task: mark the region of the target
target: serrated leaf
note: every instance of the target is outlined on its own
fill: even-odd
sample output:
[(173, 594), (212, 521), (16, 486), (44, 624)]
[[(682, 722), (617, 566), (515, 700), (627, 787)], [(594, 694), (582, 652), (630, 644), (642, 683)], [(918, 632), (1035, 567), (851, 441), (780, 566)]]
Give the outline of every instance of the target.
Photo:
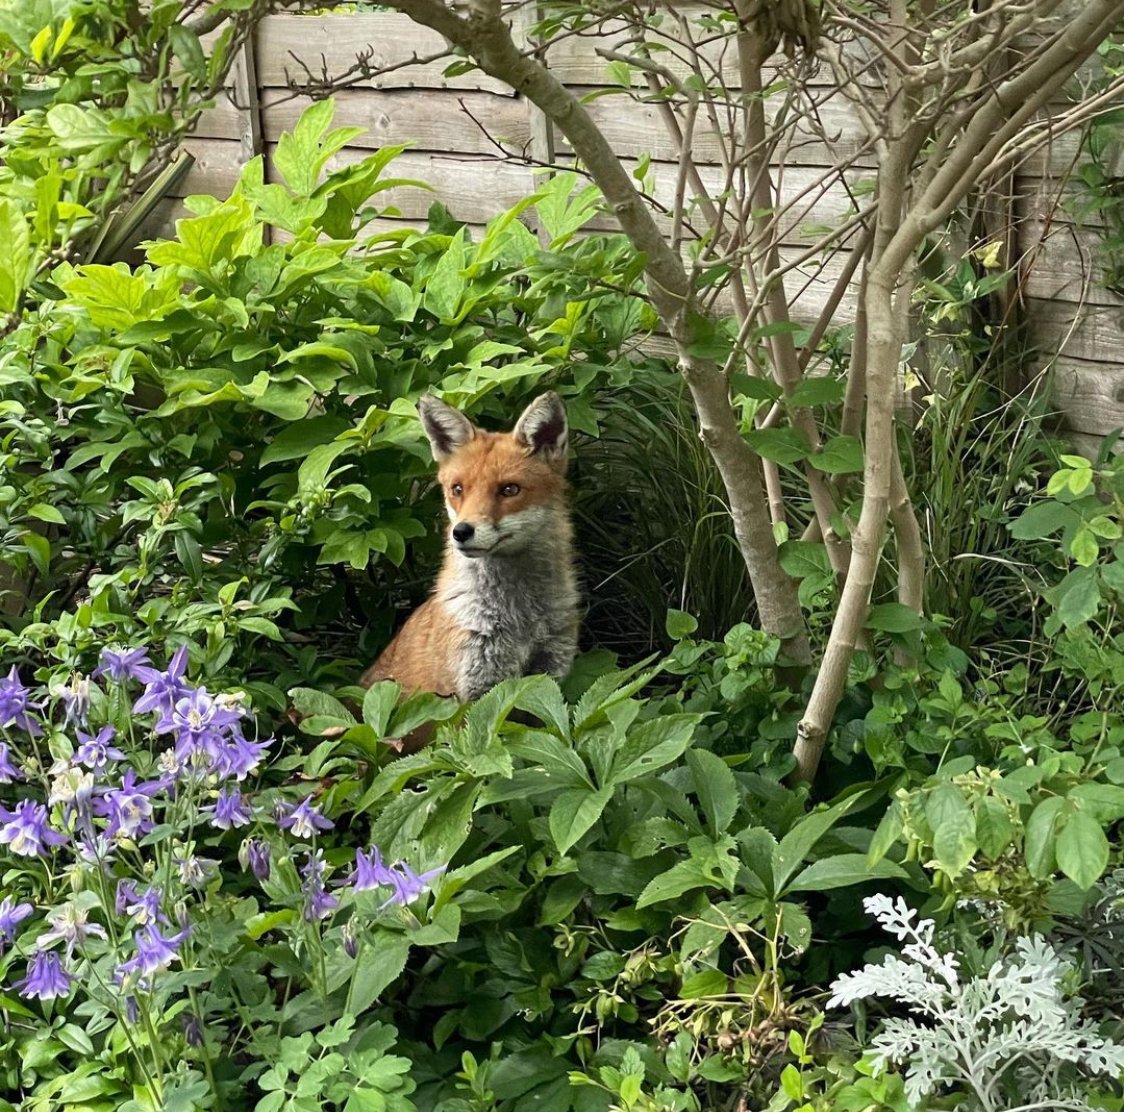
[(609, 783), (620, 784), (648, 774), (676, 760), (689, 747), (696, 728), (703, 716), (695, 714), (672, 714), (659, 717), (640, 724), (632, 729), (616, 754), (609, 775)]
[(736, 814), (739, 803), (739, 794), (735, 777), (725, 760), (706, 750), (692, 749), (687, 751), (687, 764), (691, 770), (695, 794), (698, 799), (712, 834), (716, 836), (725, 832)]
[(560, 853), (565, 854), (582, 838), (600, 817), (613, 792), (612, 785), (595, 790), (584, 788), (568, 790), (559, 795), (552, 805), (549, 817), (549, 827), (551, 836)]

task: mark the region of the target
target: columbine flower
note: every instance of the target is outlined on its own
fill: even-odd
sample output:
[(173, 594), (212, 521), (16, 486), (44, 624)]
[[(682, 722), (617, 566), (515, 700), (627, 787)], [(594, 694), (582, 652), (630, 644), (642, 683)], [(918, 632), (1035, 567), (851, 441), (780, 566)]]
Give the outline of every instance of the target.
[(339, 899), (327, 892), (324, 878), (325, 868), (321, 849), (314, 854), (309, 854), (300, 871), (303, 879), (302, 890), (306, 899), (304, 914), (305, 919), (309, 921), (321, 920), (339, 907)]
[(149, 658), (144, 648), (122, 649), (107, 647), (101, 651), (98, 666), (91, 675), (95, 678), (106, 675), (116, 682), (122, 683), (131, 678), (140, 678), (139, 673), (144, 666), (149, 664)]
[(50, 951), (33, 954), (28, 961), (26, 977), (15, 984), (22, 997), (46, 1000), (68, 995), (71, 990), (71, 979), (63, 967), (59, 954)]
[(44, 949), (57, 940), (65, 941), (68, 958), (72, 956), (74, 949), (89, 937), (106, 938), (106, 932), (99, 924), (89, 922), (87, 911), (78, 907), (74, 902), (68, 902), (49, 912), (47, 917), (52, 929), (38, 936), (37, 945), (40, 949)]
[(202, 808), (202, 813), (212, 814), (211, 825), (221, 830), (227, 830), (240, 826), (248, 825), (252, 819), (252, 815), (241, 794), (238, 789), (224, 789), (219, 792), (214, 805)]
[(65, 707), (65, 716), (64, 725), (78, 724), (86, 725), (90, 702), (90, 681), (76, 672), (68, 685), (64, 686), (58, 693)]
[(243, 868), (249, 868), (258, 880), (267, 880), (270, 874), (270, 848), (268, 843), (252, 837), (244, 842), (239, 852), (239, 860)]
[(121, 750), (111, 745), (116, 733), (114, 726), (107, 725), (94, 737), (79, 731), (77, 735), (81, 744), (74, 754), (73, 761), (93, 770), (102, 770), (109, 760), (124, 760), (124, 754)]
[(66, 808), (84, 812), (93, 796), (95, 786), (93, 774), (74, 767), (65, 767), (52, 781), (48, 801), (48, 805), (63, 804)]
[(323, 816), (311, 803), (311, 797), (305, 797), (300, 803), (290, 808), (287, 814), (279, 820), (280, 826), (290, 830), (297, 838), (310, 838), (314, 836), (316, 830), (328, 830), (334, 828), (334, 823)]
[(341, 929), (341, 938), (344, 949), (348, 956), (353, 959), (357, 957), (359, 949), (359, 942), (357, 922), (355, 918), (351, 918)]
[(160, 781), (137, 784), (134, 769), (126, 769), (120, 788), (107, 790), (103, 796), (95, 801), (95, 811), (98, 815), (109, 819), (106, 833), (109, 837), (119, 839), (130, 838), (148, 833), (153, 827), (153, 807), (150, 797), (165, 787)]
[(158, 734), (171, 732), (176, 734), (176, 755), (183, 764), (201, 765), (209, 768), (213, 765), (217, 749), (224, 739), (224, 733), (240, 719), (242, 713), (223, 708), (202, 686), (181, 697), (156, 723), (155, 729)]
[(13, 853), (20, 856), (40, 856), (46, 854), (49, 847), (63, 844), (68, 839), (48, 828), (48, 813), (45, 807), (25, 799), (12, 812), (0, 807), (0, 843), (7, 844)]
[(189, 932), (189, 928), (185, 926), (180, 932), (171, 936), (163, 936), (156, 925), (150, 924), (137, 933), (135, 940), (137, 948), (136, 957), (119, 965), (117, 971), (120, 981), (136, 973), (142, 980), (149, 978), (155, 973), (167, 968), (178, 956), (178, 948)]
[(0, 728), (9, 728), (16, 725), (32, 736), (37, 737), (42, 733), (41, 727), (27, 712), (32, 709), (38, 709), (41, 704), (32, 704), (29, 699), (29, 690), (21, 683), (16, 667), (12, 666), (8, 676), (0, 679)]
[(430, 882), (444, 871), (445, 865), (417, 875), (405, 862), (400, 862), (394, 869), (394, 877), (392, 881), (393, 891), (390, 897), (380, 906), (380, 910), (391, 905), (405, 906), (413, 902), (430, 889)]
[(200, 858), (185, 850), (176, 850), (174, 853), (180, 878), (182, 882), (190, 887), (198, 889), (203, 887), (207, 882), (209, 877), (217, 871), (218, 862), (208, 859)]
[(143, 893), (138, 892), (132, 881), (121, 879), (118, 883), (115, 896), (115, 911), (118, 916), (128, 915), (134, 918), (140, 926), (158, 922), (167, 924), (168, 920), (160, 910), (160, 893), (158, 888), (151, 886), (145, 889)]
[(378, 847), (373, 846), (365, 853), (361, 850), (356, 852), (355, 867), (349, 882), (358, 892), (395, 884), (395, 874), (392, 869), (384, 864)]
[(0, 784), (9, 784), (15, 781), (24, 779), (23, 775), (11, 760), (9, 756), (9, 746), (5, 743), (0, 743)]
[(29, 903), (23, 903), (15, 904), (11, 896), (5, 896), (0, 902), (0, 956), (4, 953), (6, 943), (14, 942), (16, 935), (16, 929), (19, 923), (33, 913), (34, 907)]
[(249, 742), (237, 727), (231, 729), (231, 738), (218, 742), (213, 748), (212, 771), (222, 778), (231, 778), (241, 782), (256, 769), (263, 759), (266, 749), (272, 742), (272, 738), (259, 742)]
[(167, 669), (163, 672), (141, 664), (134, 666), (133, 675), (146, 684), (145, 691), (133, 705), (133, 713), (138, 715), (158, 711), (166, 715), (170, 713), (177, 701), (190, 693), (191, 687), (184, 679), (188, 658), (186, 643), (176, 651)]

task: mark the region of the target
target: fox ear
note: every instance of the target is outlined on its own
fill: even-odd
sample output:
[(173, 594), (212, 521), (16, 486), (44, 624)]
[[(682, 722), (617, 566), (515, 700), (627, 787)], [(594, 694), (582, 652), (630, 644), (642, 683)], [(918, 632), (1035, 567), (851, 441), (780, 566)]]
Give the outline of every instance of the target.
[(521, 415), (513, 430), (513, 437), (528, 449), (529, 454), (538, 454), (553, 462), (564, 462), (567, 455), (568, 426), (564, 407), (559, 394), (548, 392), (535, 399)]
[(434, 459), (440, 464), (474, 438), (475, 432), (472, 424), (461, 412), (434, 396), (426, 394), (418, 400), (417, 407), (423, 428), (430, 443)]

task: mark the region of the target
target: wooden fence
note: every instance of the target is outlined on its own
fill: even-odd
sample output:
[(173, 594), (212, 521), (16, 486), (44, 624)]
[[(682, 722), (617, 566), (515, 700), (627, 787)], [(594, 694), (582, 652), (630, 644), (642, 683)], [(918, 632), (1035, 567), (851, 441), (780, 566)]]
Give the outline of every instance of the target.
[[(422, 223), (433, 199), (442, 200), (459, 219), (479, 226), (532, 191), (537, 177), (530, 161), (504, 157), (500, 148), (549, 162), (554, 144), (535, 108), (488, 76), (473, 71), (455, 78), (444, 77), (445, 61), (396, 68), (337, 95), (336, 124), (361, 126), (367, 131), (336, 157), (346, 163), (386, 144), (411, 142), (414, 146), (394, 163), (394, 175), (425, 180), (434, 192), (402, 187), (381, 196), (399, 208), (403, 222)], [(1076, 433), (1102, 435), (1124, 424), (1124, 299), (1098, 284), (1097, 237), (1056, 204), (1060, 185), (1078, 155), (1076, 138), (1065, 135), (1017, 169), (1015, 183), (1018, 249), (1023, 261), (1019, 290), (1041, 363), (1055, 367), (1055, 403)], [(341, 74), (354, 64), (357, 52), (369, 52), (372, 67), (383, 68), (441, 51), (442, 39), (398, 13), (271, 16), (263, 21), (234, 80), (238, 105), (225, 100), (208, 113), (187, 145), (197, 161), (176, 192), (227, 195), (245, 161), (259, 151), (269, 157), (281, 133), (291, 128), (308, 101), (291, 90), (290, 83), (311, 73)], [(795, 257), (808, 247), (800, 227), (810, 222), (829, 223), (845, 213), (852, 200), (841, 186), (819, 195), (813, 186), (825, 171), (844, 157), (856, 158), (847, 180), (854, 184), (871, 175), (871, 159), (862, 157), (864, 132), (843, 98), (829, 96), (826, 76), (816, 135), (787, 151), (780, 193), (794, 205), (781, 256)], [(618, 94), (591, 99), (587, 106), (622, 158), (649, 156), (656, 197), (670, 200), (676, 182), (678, 154), (655, 107)], [(596, 40), (581, 35), (564, 38), (545, 53), (553, 74), (581, 95), (609, 85), (604, 49), (614, 47), (613, 33)], [(843, 252), (798, 267), (796, 316), (812, 317), (823, 304), (846, 260)], [(718, 150), (702, 133), (694, 155), (718, 179)], [(155, 228), (168, 232), (178, 201), (167, 203)], [(853, 311), (853, 297), (844, 299), (836, 319), (844, 322)]]

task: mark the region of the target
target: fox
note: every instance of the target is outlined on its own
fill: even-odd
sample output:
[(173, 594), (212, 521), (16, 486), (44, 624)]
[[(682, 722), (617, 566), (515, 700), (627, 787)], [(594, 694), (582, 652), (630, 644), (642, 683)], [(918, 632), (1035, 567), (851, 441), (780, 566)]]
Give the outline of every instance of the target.
[[(433, 395), (423, 395), (416, 407), (433, 456), (449, 519), (443, 563), (430, 598), (416, 609), (359, 682), (365, 687), (387, 679), (399, 683), (404, 696), (428, 691), (467, 702), (480, 697), (502, 680), (543, 672), (561, 681), (570, 671), (579, 644), (579, 599), (566, 475), (569, 461), (567, 417), (560, 395), (548, 391), (529, 403), (509, 432), (489, 432), (475, 426), (463, 413)], [(413, 751), (427, 743), (428, 735), (404, 739), (403, 750)]]

